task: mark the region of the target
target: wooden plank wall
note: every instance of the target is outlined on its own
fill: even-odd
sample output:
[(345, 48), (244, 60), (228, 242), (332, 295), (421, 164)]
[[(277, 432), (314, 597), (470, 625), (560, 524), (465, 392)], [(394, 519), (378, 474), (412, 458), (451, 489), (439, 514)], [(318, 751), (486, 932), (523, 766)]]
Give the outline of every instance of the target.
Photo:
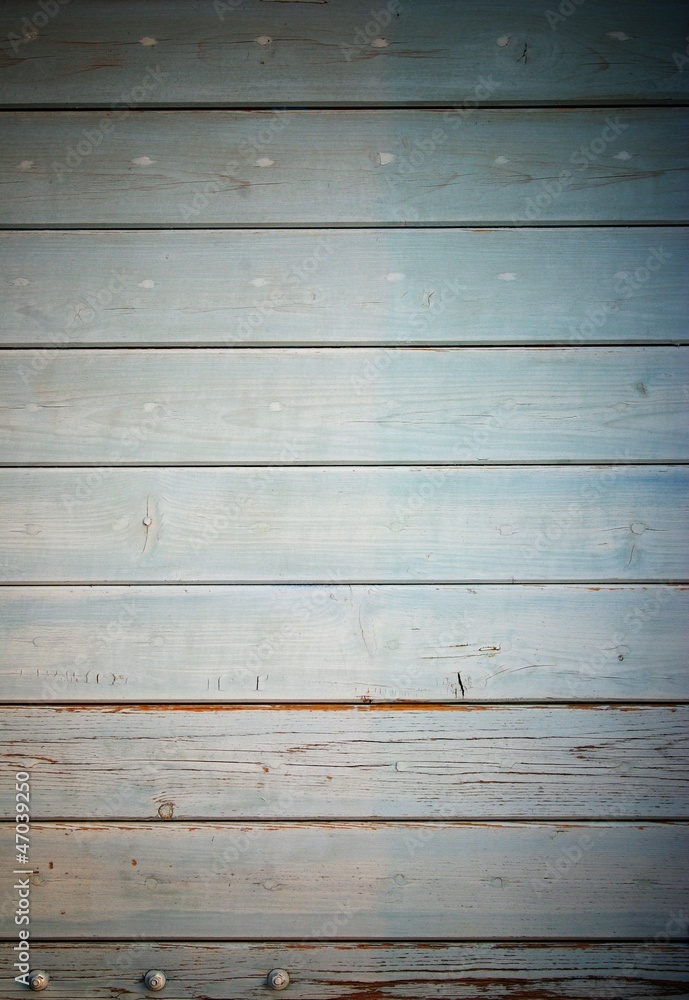
[[(50, 972), (49, 994), (67, 999), (147, 995), (145, 971), (163, 969), (169, 995), (190, 1000), (246, 1000), (266, 994), (269, 969), (289, 969), (289, 994), (309, 1000), (515, 1000), (687, 998), (688, 705), (689, 212), (687, 12), (679, 1), (582, 3), (320, 0), (84, 0), (6, 1), (0, 10), (0, 570), (2, 997), (17, 997), (17, 870), (29, 872), (31, 968)], [(27, 865), (15, 847), (16, 774), (30, 774), (31, 841)]]

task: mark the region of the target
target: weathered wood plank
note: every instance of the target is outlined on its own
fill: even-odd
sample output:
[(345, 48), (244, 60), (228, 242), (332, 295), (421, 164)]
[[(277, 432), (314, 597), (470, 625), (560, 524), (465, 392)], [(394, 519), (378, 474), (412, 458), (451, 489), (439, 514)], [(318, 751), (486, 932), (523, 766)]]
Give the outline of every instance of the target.
[(1, 272), (0, 307), (4, 315), (0, 343), (18, 347), (45, 346), (31, 355), (30, 368), (43, 372), (60, 346), (96, 345), (109, 346), (372, 344), (547, 344), (688, 342), (689, 230), (682, 228), (570, 228), (444, 229), (160, 231), (0, 231)]
[[(142, 977), (148, 969), (163, 969), (168, 977), (169, 989), (180, 1000), (256, 1000), (271, 968), (288, 969), (294, 990), (304, 1000), (351, 1000), (354, 996), (385, 1000), (426, 1000), (433, 995), (462, 1000), (580, 1000), (584, 996), (589, 1000), (674, 1000), (689, 996), (689, 954), (685, 944), (663, 944), (665, 924), (646, 944), (558, 943), (509, 944), (397, 943), (263, 943), (165, 944), (147, 941), (100, 944), (32, 942), (31, 953), (35, 967), (51, 970), (50, 996), (67, 1000), (111, 1000), (113, 995), (145, 996)], [(24, 988), (7, 985), (7, 997), (25, 996)], [(11, 951), (3, 948), (2, 958), (8, 978)], [(673, 927), (675, 918), (669, 914), (666, 924)]]
[(146, 350), (57, 352), (44, 371), (34, 371), (29, 351), (5, 351), (0, 358), (0, 462), (8, 464), (120, 464), (369, 463), (606, 461), (689, 461), (689, 347), (613, 348), (288, 349)]
[(80, 7), (64, 0), (29, 9), (21, 0), (4, 0), (1, 21), (4, 106), (106, 105), (131, 106), (170, 105), (240, 106), (269, 104), (339, 104), (458, 103), (489, 99), (514, 103), (611, 102), (686, 99), (688, 95), (684, 66), (686, 26), (682, 4), (673, 0), (654, 5), (629, 5), (617, 0), (585, 7), (553, 3), (551, 10), (535, 0), (521, 4), (518, 12), (508, 0), (459, 4), (446, 0), (371, 4), (370, 0), (298, 3), (286, 8), (250, 0), (222, 0), (200, 5), (191, 0), (177, 0), (173, 6), (160, 0), (123, 0)]
[(0, 795), (1, 819), (15, 816), (14, 773), (25, 770), (31, 773), (31, 813), (33, 820), (116, 820), (359, 819), (436, 819), (689, 818), (689, 710), (685, 707), (471, 707), (436, 706), (419, 708), (339, 707), (312, 708), (200, 706), (171, 708), (13, 708), (0, 711), (3, 783)]
[(241, 587), (6, 587), (0, 589), (1, 690), (4, 701), (27, 704), (54, 701), (100, 702), (327, 701), (490, 701), (494, 700), (689, 700), (689, 590), (681, 587), (491, 586), (409, 586), (399, 587)]
[(681, 582), (686, 579), (689, 532), (689, 468), (682, 466), (536, 467), (430, 467), (206, 468), (0, 469), (0, 563), (4, 583), (107, 582), (465, 582)]
[(494, 224), (669, 222), (689, 221), (689, 153), (683, 140), (689, 125), (689, 112), (681, 109), (544, 109), (239, 112), (226, 111), (164, 112), (141, 111), (121, 121), (115, 112), (1, 112), (0, 182), (3, 196), (0, 225), (22, 228), (64, 226), (221, 226), (446, 223), (487, 225)]
[[(32, 930), (35, 937), (68, 940), (108, 938), (134, 939), (155, 929), (157, 937), (201, 940), (234, 939), (464, 939), (583, 938), (607, 940), (653, 937), (684, 904), (689, 883), (685, 862), (689, 829), (686, 824), (647, 823), (547, 824), (459, 824), (437, 823), (210, 824), (33, 824)], [(14, 840), (14, 825), (1, 824), (2, 841)], [(682, 926), (667, 936), (684, 937)]]

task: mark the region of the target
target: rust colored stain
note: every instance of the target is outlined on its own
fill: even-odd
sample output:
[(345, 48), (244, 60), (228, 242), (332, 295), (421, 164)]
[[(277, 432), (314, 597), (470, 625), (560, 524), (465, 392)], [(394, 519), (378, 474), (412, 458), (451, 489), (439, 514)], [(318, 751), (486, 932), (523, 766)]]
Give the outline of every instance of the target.
[(132, 859), (131, 861), (131, 865), (135, 867), (137, 866), (137, 862), (136, 859)]
[[(59, 712), (84, 712), (114, 714), (123, 713), (133, 715), (145, 712), (231, 713), (238, 712), (346, 712), (350, 711), (365, 712), (457, 712), (506, 711), (526, 706), (519, 706), (488, 702), (461, 702), (448, 701), (440, 702), (406, 701), (389, 702), (368, 700), (364, 703), (325, 703), (313, 702), (257, 704), (250, 703), (234, 704), (198, 703), (133, 703), (113, 705), (83, 703), (67, 706), (46, 706), (40, 710)], [(612, 710), (641, 712), (649, 706), (641, 703), (631, 703), (624, 705), (612, 702), (577, 702), (555, 703), (530, 705), (530, 710), (560, 708), (589, 711)], [(52, 763), (58, 762), (44, 757), (39, 759)]]
[[(489, 703), (472, 703), (408, 701), (385, 702), (367, 700), (365, 704), (341, 702), (337, 703), (301, 702), (291, 702), (263, 704), (244, 703), (240, 704), (194, 703), (133, 703), (113, 705), (83, 703), (67, 706), (52, 706), (54, 712), (98, 712), (108, 714), (154, 712), (192, 712), (196, 713), (297, 711), (318, 712), (376, 711), (381, 712), (430, 711), (488, 711), (512, 707)], [(580, 708), (582, 703), (572, 703)], [(600, 707), (595, 704), (586, 707)]]

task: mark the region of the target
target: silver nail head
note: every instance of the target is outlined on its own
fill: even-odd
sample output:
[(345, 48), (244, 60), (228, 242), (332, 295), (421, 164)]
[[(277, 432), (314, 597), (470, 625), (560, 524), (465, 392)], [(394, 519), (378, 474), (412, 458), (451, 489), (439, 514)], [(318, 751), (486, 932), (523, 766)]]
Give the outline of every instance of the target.
[(290, 978), (288, 972), (282, 969), (274, 969), (268, 974), (267, 981), (269, 987), (274, 990), (279, 991), (286, 989), (290, 982)]
[(156, 970), (151, 970), (146, 973), (144, 980), (146, 988), (152, 991), (160, 991), (166, 986), (167, 980), (165, 975), (162, 971)]
[(47, 972), (40, 970), (34, 970), (29, 973), (29, 985), (31, 990), (36, 991), (43, 991), (48, 985), (50, 977)]

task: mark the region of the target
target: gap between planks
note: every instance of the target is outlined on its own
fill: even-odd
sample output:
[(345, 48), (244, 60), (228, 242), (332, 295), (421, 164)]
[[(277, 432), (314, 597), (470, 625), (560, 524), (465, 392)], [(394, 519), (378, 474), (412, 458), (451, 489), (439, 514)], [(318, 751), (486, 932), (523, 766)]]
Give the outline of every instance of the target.
[[(129, 827), (168, 825), (207, 827), (222, 825), (248, 825), (257, 827), (283, 825), (296, 827), (307, 826), (374, 826), (379, 827), (407, 825), (419, 826), (519, 826), (530, 825), (537, 827), (548, 825), (567, 827), (581, 827), (608, 826), (612, 823), (620, 826), (639, 825), (686, 825), (688, 821), (686, 815), (659, 818), (640, 815), (621, 818), (573, 816), (550, 817), (514, 816), (497, 818), (491, 815), (468, 817), (411, 817), (407, 815), (381, 818), (377, 816), (317, 816), (291, 817), (287, 820), (281, 815), (257, 817), (251, 813), (244, 816), (234, 816), (230, 819), (189, 814), (179, 819), (172, 818), (136, 817), (123, 814), (113, 815), (106, 818), (92, 818), (67, 814), (46, 818), (39, 815), (32, 816), (31, 821), (44, 827), (63, 824), (94, 827), (107, 827), (117, 824), (125, 824)], [(15, 826), (15, 819), (0, 819), (0, 829)]]
[(454, 468), (459, 469), (467, 467), (476, 468), (573, 468), (578, 467), (609, 468), (668, 466), (689, 467), (686, 459), (661, 459), (625, 460), (602, 459), (598, 460), (551, 460), (517, 461), (513, 462), (484, 460), (455, 462), (438, 460), (409, 462), (405, 460), (396, 462), (366, 461), (318, 461), (294, 463), (290, 462), (250, 462), (234, 461), (229, 465), (223, 461), (183, 462), (154, 462), (150, 461), (118, 463), (97, 461), (85, 462), (0, 462), (0, 469), (100, 469), (104, 468), (137, 469), (158, 468), (162, 469), (197, 468), (290, 469), (349, 468)]
[(632, 228), (647, 229), (664, 227), (686, 229), (689, 224), (686, 220), (658, 219), (646, 221), (633, 220), (616, 222), (609, 220), (574, 220), (549, 222), (542, 220), (535, 222), (521, 220), (517, 222), (492, 220), (487, 225), (485, 217), (474, 220), (450, 221), (389, 222), (377, 221), (367, 223), (357, 222), (338, 222), (319, 220), (315, 222), (291, 222), (269, 223), (253, 222), (229, 224), (225, 222), (201, 226), (191, 223), (170, 224), (166, 223), (153, 224), (149, 222), (139, 225), (132, 223), (125, 225), (106, 223), (95, 225), (82, 222), (46, 225), (36, 223), (0, 224), (0, 232), (130, 232), (147, 231), (151, 232), (260, 230), (264, 231), (283, 230), (363, 230), (464, 229), (484, 228), (510, 230), (529, 229), (560, 229), (583, 228), (628, 229)]
[[(474, 348), (508, 350), (537, 349), (560, 349), (573, 347), (568, 340), (550, 341), (546, 344), (535, 341), (500, 343), (484, 341), (467, 341), (455, 342), (441, 341), (417, 342), (412, 344), (408, 341), (375, 341), (356, 343), (318, 341), (307, 344), (285, 344), (277, 341), (269, 342), (221, 344), (215, 343), (182, 343), (177, 341), (150, 343), (143, 341), (135, 343), (118, 342), (90, 343), (54, 343), (50, 341), (30, 341), (0, 344), (0, 351), (14, 352), (23, 351), (39, 352), (66, 351), (165, 351), (182, 349), (189, 351), (247, 351), (260, 349), (293, 350), (336, 350), (340, 349), (355, 350), (379, 349), (384, 350), (403, 349), (410, 350), (458, 350)], [(689, 338), (646, 341), (617, 341), (613, 344), (603, 341), (590, 341), (577, 345), (577, 350), (592, 348), (627, 348), (680, 347), (689, 345)]]
[(98, 587), (173, 587), (184, 588), (200, 586), (229, 587), (307, 587), (352, 586), (375, 587), (405, 586), (450, 587), (504, 586), (508, 587), (585, 586), (589, 583), (596, 588), (629, 586), (638, 587), (689, 587), (689, 578), (667, 579), (596, 579), (588, 582), (577, 579), (538, 580), (500, 579), (492, 580), (452, 579), (424, 580), (420, 583), (415, 580), (336, 579), (280, 580), (223, 580), (215, 579), (193, 580), (129, 580), (125, 581), (99, 580), (10, 580), (0, 581), (0, 588), (41, 587), (91, 588)]
[[(258, 102), (254, 104), (218, 103), (195, 103), (173, 102), (164, 104), (148, 103), (141, 100), (135, 107), (127, 107), (128, 114), (134, 115), (144, 112), (234, 112), (259, 113), (342, 111), (363, 112), (401, 110), (444, 111), (452, 110), (462, 112), (478, 108), (467, 108), (466, 102), (456, 102), (392, 101), (387, 103), (323, 102), (307, 102), (296, 104), (283, 104), (272, 102)], [(629, 101), (602, 99), (569, 103), (563, 100), (547, 101), (511, 101), (481, 100), (479, 109), (516, 111), (551, 110), (640, 110), (677, 108), (682, 109), (689, 107), (689, 99), (664, 98), (650, 98), (644, 101), (634, 100)], [(22, 114), (28, 111), (64, 113), (104, 111), (113, 111), (113, 102), (81, 102), (77, 103), (50, 104), (43, 102), (28, 102), (21, 105), (0, 103), (0, 112), (11, 114)]]
[(531, 707), (564, 708), (575, 710), (600, 709), (610, 707), (620, 710), (637, 711), (646, 708), (660, 708), (683, 707), (689, 705), (689, 700), (681, 699), (660, 700), (647, 698), (634, 700), (627, 698), (617, 700), (609, 698), (583, 701), (531, 699), (527, 700), (503, 699), (491, 702), (468, 699), (464, 700), (446, 699), (431, 702), (424, 700), (343, 699), (286, 701), (266, 700), (257, 701), (219, 700), (214, 702), (186, 700), (145, 701), (139, 702), (55, 700), (31, 704), (0, 701), (0, 707), (24, 711), (48, 710), (64, 706), (70, 711), (102, 710), (110, 713), (160, 710), (208, 712), (257, 709), (326, 711), (356, 708), (362, 711), (430, 711), (465, 710), (490, 711), (513, 707), (523, 709)]

